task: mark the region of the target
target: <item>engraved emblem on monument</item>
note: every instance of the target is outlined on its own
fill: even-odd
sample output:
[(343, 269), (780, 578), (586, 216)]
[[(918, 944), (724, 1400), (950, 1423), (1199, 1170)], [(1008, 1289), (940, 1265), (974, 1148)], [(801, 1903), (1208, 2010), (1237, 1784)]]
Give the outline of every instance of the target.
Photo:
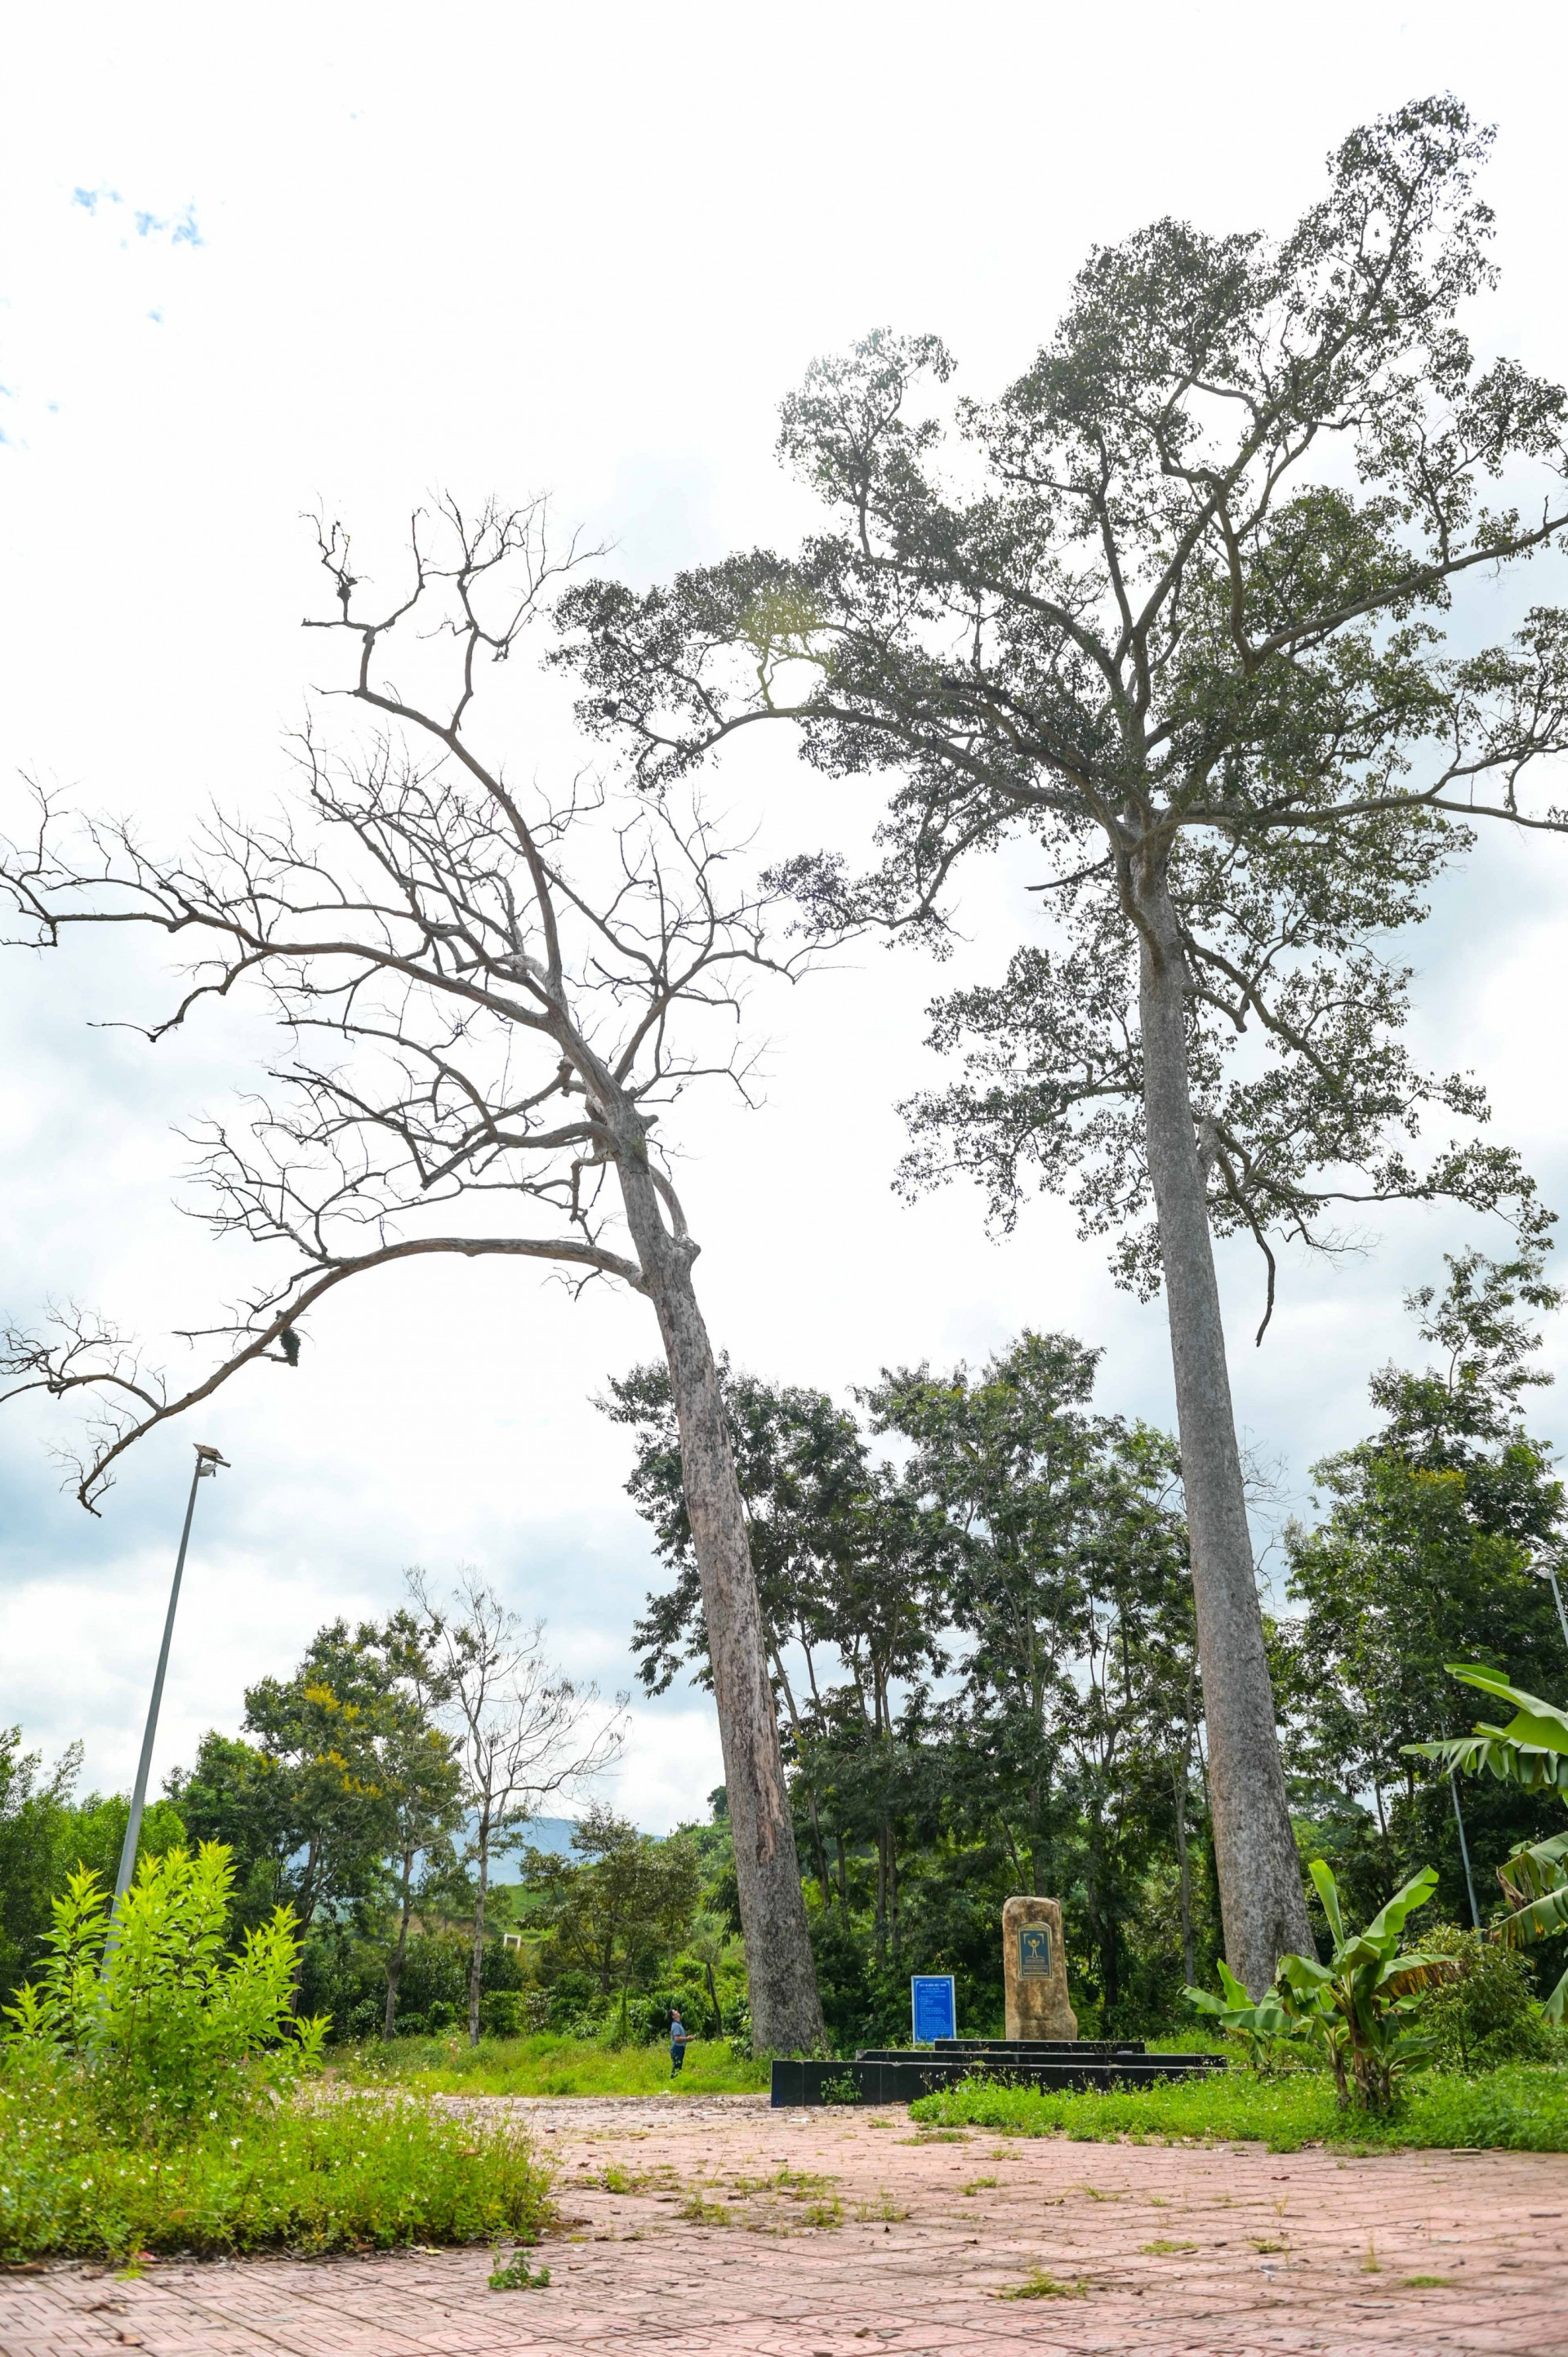
[(1021, 1925), (1017, 1931), (1018, 1971), (1022, 1979), (1049, 1979), (1052, 1975), (1051, 1938), (1049, 1925), (1040, 1923)]

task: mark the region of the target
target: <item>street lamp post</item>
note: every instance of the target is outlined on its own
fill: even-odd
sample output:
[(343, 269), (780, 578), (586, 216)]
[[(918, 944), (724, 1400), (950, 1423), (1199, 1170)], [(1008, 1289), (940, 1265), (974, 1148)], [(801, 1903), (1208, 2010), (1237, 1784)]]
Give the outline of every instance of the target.
[(1449, 1780), (1473, 1926), (1478, 1932), (1480, 1927), (1480, 1920), (1458, 1790), (1456, 1771), (1450, 1766)]
[(121, 1906), (133, 1877), (163, 1690), (199, 1483), (228, 1464), (214, 1448), (196, 1444), (196, 1463), (177, 1555), (124, 1839), (118, 1868), (112, 1921), (117, 1922)]
[(1538, 1577), (1544, 1577), (1550, 1584), (1565, 1644), (1568, 1645), (1568, 1611), (1565, 1608), (1555, 1567), (1549, 1562), (1538, 1562), (1533, 1567)]

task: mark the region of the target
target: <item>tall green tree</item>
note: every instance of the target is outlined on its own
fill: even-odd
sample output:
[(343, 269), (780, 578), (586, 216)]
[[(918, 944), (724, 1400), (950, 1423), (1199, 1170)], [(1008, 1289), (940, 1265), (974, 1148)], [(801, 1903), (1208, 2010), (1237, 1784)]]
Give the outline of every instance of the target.
[[(1409, 974), (1385, 955), (1388, 934), (1422, 918), (1436, 876), (1484, 821), (1563, 830), (1568, 816), (1525, 802), (1534, 766), (1568, 745), (1568, 619), (1537, 607), (1511, 640), (1455, 660), (1443, 644), (1443, 620), (1462, 582), (1562, 543), (1565, 395), (1509, 361), (1477, 364), (1459, 316), (1490, 283), (1490, 215), (1474, 188), (1487, 141), (1454, 98), (1429, 98), (1352, 133), (1330, 159), (1327, 188), (1284, 237), (1208, 233), (1168, 218), (1089, 256), (1055, 335), (996, 400), (948, 400), (953, 361), (936, 338), (877, 335), (812, 371), (784, 409), (782, 451), (830, 511), (824, 530), (793, 558), (757, 550), (638, 596), (616, 583), (579, 586), (564, 603), (589, 725), (628, 742), (653, 789), (756, 724), (787, 721), (825, 773), (893, 779), (880, 867), (860, 879), (812, 855), (789, 871), (814, 917), (942, 931), (945, 894), (959, 862), (1021, 834), (1038, 852), (1046, 922), (993, 988), (961, 992), (937, 1008), (937, 1043), (968, 1052), (967, 1077), (914, 1109), (913, 1184), (968, 1171), (1007, 1221), (1034, 1180), (1072, 1198), (1086, 1232), (1113, 1234), (1122, 1280), (1166, 1295), (1200, 1653), (1216, 1853), (1230, 1964), (1256, 1995), (1309, 1932), (1275, 1727), (1214, 1259), (1215, 1233), (1254, 1237), (1273, 1291), (1277, 1239), (1332, 1251), (1344, 1203), (1438, 1197), (1529, 1212), (1529, 1187), (1512, 1154), (1475, 1135), (1487, 1104), (1473, 1080), (1421, 1071), (1402, 1042)], [(1455, 1119), (1448, 1143), (1418, 1162), (1410, 1143), (1430, 1108)]]
[[(839, 1903), (849, 1906), (843, 1843), (870, 1838), (876, 1849), (875, 1948), (897, 1950), (897, 1798), (911, 1762), (895, 1725), (906, 1690), (938, 1665), (941, 1603), (932, 1577), (935, 1529), (906, 1481), (873, 1461), (854, 1415), (810, 1387), (772, 1384), (725, 1364), (721, 1369), (722, 1395), (758, 1585), (769, 1669), (785, 1707), (789, 1761), (808, 1817), (811, 1848), (823, 1905), (836, 1885), (827, 1846), (835, 1846)], [(682, 1488), (671, 1394), (662, 1369), (644, 1366), (611, 1384), (607, 1412), (638, 1434), (629, 1492), (655, 1530), (660, 1555), (677, 1575), (671, 1588), (651, 1598), (633, 1636), (649, 1691), (663, 1692), (685, 1662), (707, 1678), (707, 1636)]]
[(603, 1999), (619, 1999), (621, 2034), (626, 2036), (629, 1991), (682, 1944), (699, 1910), (700, 1876), (696, 1851), (689, 1839), (679, 1834), (662, 1841), (641, 1833), (630, 1823), (596, 1803), (573, 1830), (572, 1860), (530, 1849), (522, 1860), (525, 1884), (540, 1897), (553, 1952), (546, 1967), (574, 1969), (586, 1975)]
[(264, 1921), (279, 1902), (290, 1906), (304, 1934), (320, 1914), (381, 1897), (398, 1837), (397, 1810), (383, 1756), (394, 1677), (376, 1627), (365, 1623), (353, 1631), (340, 1619), (318, 1631), (292, 1675), (264, 1677), (246, 1691), (242, 1737), (234, 1738), (211, 1731), (202, 1738), (193, 1768), (172, 1776), (166, 1785), (196, 1842), (220, 1841), (231, 1848), (236, 1861), (238, 1901), (245, 1921)]
[(24, 1750), (21, 1727), (0, 1728), (0, 1996), (9, 1996), (43, 1954), (42, 1937), (50, 1926), (50, 1900), (56, 1889), (58, 1857), (65, 1840), (73, 1788), (81, 1769), (81, 1743), (70, 1745), (51, 1770), (44, 1771), (41, 1753)]
[(394, 1813), (397, 1929), (387, 1959), (383, 2039), (394, 2034), (401, 1979), (413, 1908), (415, 1867), (422, 1860), (439, 1870), (452, 1864), (452, 1836), (462, 1824), (462, 1770), (452, 1738), (436, 1717), (450, 1698), (436, 1654), (437, 1634), (429, 1622), (405, 1608), (392, 1615), (377, 1634), (389, 1674), (388, 1691), (381, 1706), (381, 1776)]
[[(1315, 1468), (1314, 1481), (1327, 1509), (1316, 1524), (1287, 1529), (1288, 1591), (1301, 1617), (1281, 1632), (1291, 1689), (1299, 1698), (1287, 1744), (1293, 1769), (1354, 1804), (1367, 1796), (1376, 1815), (1380, 1895), (1433, 1858), (1441, 1866), (1443, 1901), (1455, 1916), (1468, 1914), (1468, 1897), (1446, 1781), (1421, 1777), (1411, 1747), (1463, 1732), (1466, 1702), (1446, 1665), (1462, 1659), (1501, 1670), (1563, 1652), (1551, 1592), (1533, 1566), (1556, 1549), (1566, 1501), (1550, 1448), (1525, 1429), (1530, 1392), (1552, 1381), (1535, 1363), (1539, 1319), (1560, 1303), (1538, 1248), (1496, 1263), (1473, 1251), (1449, 1257), (1445, 1288), (1423, 1287), (1406, 1302), (1434, 1357), (1420, 1372), (1387, 1366), (1372, 1377), (1369, 1394), (1382, 1419), (1369, 1437)], [(1485, 1888), (1509, 1843), (1533, 1830), (1539, 1809), (1525, 1787), (1485, 1781), (1464, 1796), (1476, 1868)]]
[(1001, 1825), (1026, 1889), (1059, 1888), (1069, 1848), (1082, 1857), (1084, 1907), (1106, 2007), (1120, 2006), (1124, 1923), (1133, 1909), (1154, 1825), (1170, 1831), (1179, 1859), (1183, 1951), (1192, 1953), (1192, 1898), (1186, 1856), (1194, 1747), (1191, 1591), (1176, 1453), (1164, 1435), (1091, 1410), (1098, 1354), (1066, 1336), (1026, 1333), (972, 1376), (964, 1367), (937, 1376), (928, 1367), (890, 1372), (864, 1394), (876, 1431), (898, 1433), (914, 1449), (905, 1478), (949, 1523), (945, 1616), (961, 1637), (953, 1651), (961, 1687), (945, 1713), (959, 1758), (972, 1763), (966, 1783)]

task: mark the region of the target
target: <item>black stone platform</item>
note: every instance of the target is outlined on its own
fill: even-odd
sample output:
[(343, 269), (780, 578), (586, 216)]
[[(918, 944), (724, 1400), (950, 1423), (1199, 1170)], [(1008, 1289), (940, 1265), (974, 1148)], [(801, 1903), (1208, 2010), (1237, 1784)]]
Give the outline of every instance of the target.
[(1205, 2053), (1149, 2054), (1142, 2041), (940, 2040), (929, 2050), (861, 2050), (853, 2061), (776, 2061), (771, 2067), (771, 2102), (774, 2108), (830, 2104), (905, 2104), (974, 2075), (1050, 2093), (1133, 2086), (1204, 2075), (1228, 2068), (1226, 2057)]

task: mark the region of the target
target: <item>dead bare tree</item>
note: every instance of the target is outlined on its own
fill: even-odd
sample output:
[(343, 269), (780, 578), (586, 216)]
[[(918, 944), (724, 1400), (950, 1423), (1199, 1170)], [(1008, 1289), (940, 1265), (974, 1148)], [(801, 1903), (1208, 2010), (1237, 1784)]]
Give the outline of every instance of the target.
[[(559, 799), (520, 786), (470, 741), (479, 666), (509, 658), (575, 558), (551, 554), (543, 503), (468, 518), (450, 500), (413, 524), (411, 576), (401, 597), (368, 614), (340, 527), (317, 533), (336, 611), (312, 627), (349, 636), (357, 659), (345, 695), (379, 717), (372, 739), (325, 743), (319, 702), (300, 745), (303, 791), (265, 822), (214, 814), (188, 855), (156, 856), (128, 823), (67, 826), (46, 802), (30, 838), (0, 850), (0, 877), (34, 945), (54, 946), (76, 925), (143, 924), (198, 948), (177, 1004), (146, 1035), (157, 1040), (208, 1002), (255, 990), (281, 1025), (287, 1052), (239, 1118), (206, 1125), (196, 1175), (210, 1225), (280, 1254), (284, 1267), (217, 1328), (218, 1363), (184, 1390), (168, 1387), (113, 1325), (70, 1309), (38, 1332), (8, 1329), (0, 1355), (13, 1389), (88, 1400), (91, 1425), (72, 1472), (81, 1502), (93, 1509), (125, 1450), (262, 1360), (297, 1360), (303, 1320), (343, 1284), (405, 1260), (449, 1254), (545, 1262), (575, 1285), (607, 1277), (647, 1297), (658, 1318), (677, 1405), (686, 1491), (703, 1591), (758, 2048), (811, 2049), (822, 2030), (757, 1598), (711, 1347), (692, 1277), (697, 1249), (654, 1132), (661, 1110), (704, 1076), (746, 1085), (738, 1020), (749, 976), (799, 972), (802, 960), (768, 946), (769, 894), (731, 879), (732, 856), (694, 802), (627, 795), (580, 780)], [(429, 684), (404, 692), (386, 668), (396, 658)], [(506, 1206), (533, 1214), (521, 1233), (505, 1225)]]
[(409, 1592), (426, 1628), (462, 1771), (465, 1797), (474, 1823), (467, 1851), (476, 1869), (476, 1899), (469, 1980), (468, 2032), (471, 2046), (478, 2041), (487, 1901), (492, 1855), (511, 1846), (548, 1801), (574, 1793), (613, 1764), (624, 1743), (626, 1696), (618, 1697), (611, 1718), (599, 1719), (597, 1687), (568, 1678), (545, 1659), (542, 1620), (525, 1625), (474, 1572), (461, 1574), (448, 1609), (434, 1605), (423, 1573), (408, 1575)]

